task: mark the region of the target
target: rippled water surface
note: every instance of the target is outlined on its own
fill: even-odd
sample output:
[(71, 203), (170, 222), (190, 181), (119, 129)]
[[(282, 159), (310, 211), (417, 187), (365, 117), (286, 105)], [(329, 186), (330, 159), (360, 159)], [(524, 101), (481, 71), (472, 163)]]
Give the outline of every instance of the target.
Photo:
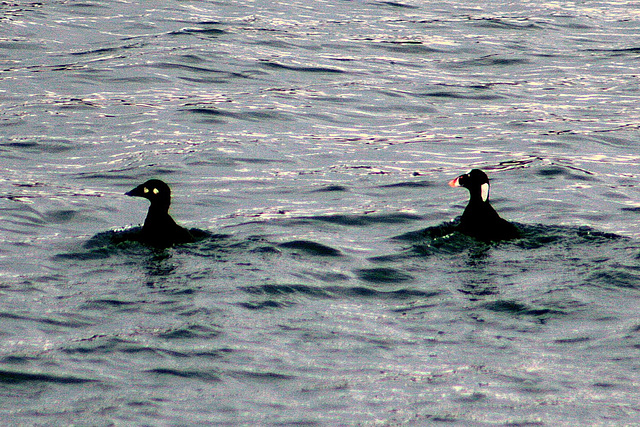
[[(640, 298), (639, 3), (626, 1), (580, 2), (262, 1), (61, 1), (1, 3), (0, 8), (0, 215), (0, 419), (4, 424), (33, 425), (191, 424), (412, 425), (629, 425), (640, 420)], [(148, 203), (122, 194), (150, 177), (164, 179), (174, 190), (172, 213), (181, 224), (204, 231), (198, 242), (157, 251), (134, 242), (113, 243), (110, 230), (143, 222)], [(450, 189), (446, 181), (475, 166), (492, 177), (492, 202), (502, 216), (521, 225), (523, 238), (490, 246), (442, 229), (466, 206), (467, 191)]]

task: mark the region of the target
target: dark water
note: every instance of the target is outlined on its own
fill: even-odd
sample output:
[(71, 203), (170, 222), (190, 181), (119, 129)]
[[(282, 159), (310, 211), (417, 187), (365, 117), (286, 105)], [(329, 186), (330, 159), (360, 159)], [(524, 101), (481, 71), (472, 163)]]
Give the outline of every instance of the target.
[[(630, 425), (640, 421), (640, 256), (639, 7), (636, 3), (442, 2), (312, 1), (288, 2), (170, 1), (166, 2), (50, 1), (0, 4), (0, 157), (4, 174), (0, 179), (0, 420), (5, 424), (30, 425), (340, 424), (423, 425)], [(175, 195), (172, 212), (181, 224), (206, 231), (198, 242), (157, 252), (136, 243), (111, 244), (109, 230), (142, 222), (148, 204), (122, 194), (152, 176), (170, 182)], [(475, 166), (485, 169), (492, 179), (492, 202), (502, 215), (522, 226), (524, 238), (491, 246), (437, 232), (465, 208), (467, 193), (446, 187), (446, 181)]]

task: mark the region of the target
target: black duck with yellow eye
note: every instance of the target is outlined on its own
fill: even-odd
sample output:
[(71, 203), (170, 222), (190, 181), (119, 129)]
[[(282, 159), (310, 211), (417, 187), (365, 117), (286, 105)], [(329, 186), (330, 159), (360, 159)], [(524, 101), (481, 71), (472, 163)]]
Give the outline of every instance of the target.
[(147, 216), (137, 239), (141, 242), (150, 246), (162, 248), (171, 246), (175, 244), (190, 243), (195, 240), (190, 231), (182, 227), (176, 223), (169, 213), (169, 209), (171, 201), (171, 191), (168, 185), (162, 181), (157, 179), (152, 179), (136, 187), (125, 194), (128, 196), (145, 198), (150, 201), (150, 205)]

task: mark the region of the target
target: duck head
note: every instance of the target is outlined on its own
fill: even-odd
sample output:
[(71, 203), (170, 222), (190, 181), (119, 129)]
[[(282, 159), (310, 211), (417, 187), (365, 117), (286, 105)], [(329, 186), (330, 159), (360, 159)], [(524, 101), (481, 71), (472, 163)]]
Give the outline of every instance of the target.
[(488, 176), (480, 169), (473, 169), (466, 174), (460, 175), (447, 183), (452, 187), (463, 187), (468, 189), (470, 193), (471, 199), (480, 199), (484, 202), (488, 202), (490, 187)]
[(165, 208), (168, 210), (171, 198), (171, 190), (167, 184), (160, 180), (152, 179), (136, 187), (124, 194), (128, 196), (145, 198), (151, 202), (151, 207)]

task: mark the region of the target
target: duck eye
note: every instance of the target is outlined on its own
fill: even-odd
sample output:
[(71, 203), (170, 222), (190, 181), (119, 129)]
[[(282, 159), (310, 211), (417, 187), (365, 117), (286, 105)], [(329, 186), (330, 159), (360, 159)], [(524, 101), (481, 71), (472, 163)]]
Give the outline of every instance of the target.
[(143, 191), (145, 194), (149, 192), (149, 190), (146, 186), (145, 188), (144, 186)]
[(160, 190), (157, 188), (153, 188), (153, 190), (152, 190), (154, 194), (157, 194), (155, 195), (159, 194)]

